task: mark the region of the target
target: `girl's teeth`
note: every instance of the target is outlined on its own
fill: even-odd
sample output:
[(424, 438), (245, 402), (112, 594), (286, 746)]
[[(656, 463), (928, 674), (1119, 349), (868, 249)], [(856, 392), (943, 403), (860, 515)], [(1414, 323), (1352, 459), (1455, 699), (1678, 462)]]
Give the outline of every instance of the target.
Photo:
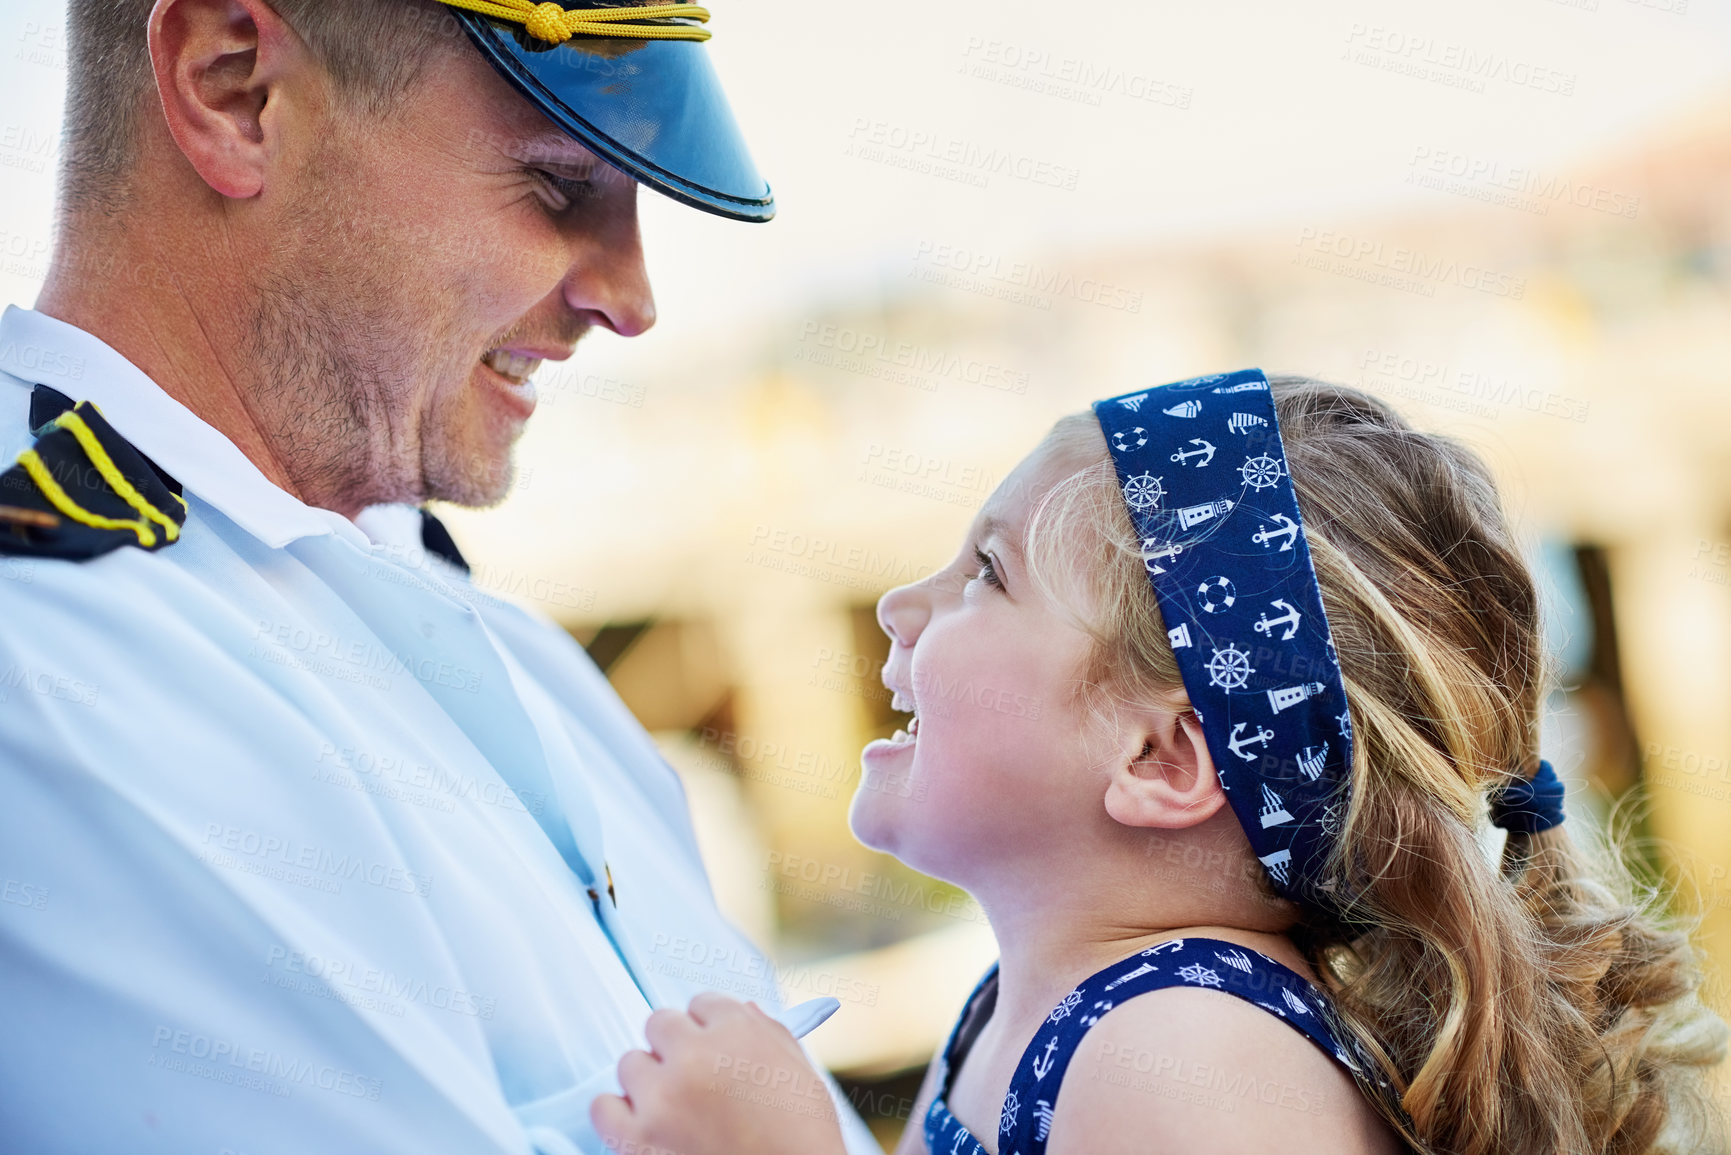
[(892, 735), (890, 739), (891, 743), (904, 743), (911, 740), (911, 736), (905, 731), (898, 728)]
[(500, 374), (517, 383), (522, 383), (543, 364), (541, 359), (533, 358), (501, 349), (496, 349), (487, 352), (483, 357), (483, 362)]

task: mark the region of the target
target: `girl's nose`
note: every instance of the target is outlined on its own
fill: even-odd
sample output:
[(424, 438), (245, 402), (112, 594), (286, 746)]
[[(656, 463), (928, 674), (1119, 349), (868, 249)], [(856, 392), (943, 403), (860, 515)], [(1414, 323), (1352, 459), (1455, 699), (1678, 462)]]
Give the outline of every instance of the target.
[(929, 620), (931, 611), (929, 593), (921, 583), (896, 587), (881, 597), (877, 605), (877, 619), (881, 628), (895, 644), (908, 647), (913, 645)]

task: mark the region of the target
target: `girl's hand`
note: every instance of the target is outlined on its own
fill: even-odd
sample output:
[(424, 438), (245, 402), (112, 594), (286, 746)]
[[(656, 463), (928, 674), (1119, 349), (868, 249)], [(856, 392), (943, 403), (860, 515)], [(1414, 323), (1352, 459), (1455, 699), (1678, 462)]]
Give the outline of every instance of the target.
[(626, 1097), (603, 1095), (594, 1100), (590, 1112), (595, 1131), (617, 1153), (633, 1155), (846, 1155), (829, 1090), (790, 1032), (754, 1005), (709, 992), (694, 997), (687, 1012), (658, 1010), (647, 1020), (646, 1037), (654, 1053), (630, 1051), (619, 1061), (618, 1076)]

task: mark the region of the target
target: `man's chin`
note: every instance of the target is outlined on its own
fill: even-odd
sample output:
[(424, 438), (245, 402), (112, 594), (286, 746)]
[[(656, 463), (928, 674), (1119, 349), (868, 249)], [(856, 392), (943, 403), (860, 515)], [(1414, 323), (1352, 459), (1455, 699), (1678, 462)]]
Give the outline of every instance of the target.
[[(436, 404), (424, 412), (420, 457), (422, 490), (426, 498), (471, 508), (487, 508), (498, 505), (509, 495), (517, 474), (513, 451), (526, 427), (526, 420), (498, 404), (486, 382), (471, 382), (451, 403)], [(482, 377), (495, 377), (491, 370), (481, 368)]]
[(511, 451), (507, 448), (494, 454), (470, 453), (427, 461), (424, 477), (424, 492), (427, 500), (436, 500), (463, 507), (481, 509), (497, 506), (508, 496), (516, 480), (517, 472)]
[(454, 484), (428, 485), (426, 499), (439, 501), (456, 506), (474, 509), (488, 509), (500, 505), (510, 493), (514, 476), (508, 476), (502, 483), (492, 482), (485, 483), (465, 481)]

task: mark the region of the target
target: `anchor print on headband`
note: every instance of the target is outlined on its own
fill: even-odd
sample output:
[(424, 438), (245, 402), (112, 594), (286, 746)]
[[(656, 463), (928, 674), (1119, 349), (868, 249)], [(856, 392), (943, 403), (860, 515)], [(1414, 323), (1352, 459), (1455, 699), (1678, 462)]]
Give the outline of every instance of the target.
[(1339, 900), (1320, 878), (1348, 800), (1352, 739), (1346, 697), (1280, 435), (1273, 392), (1260, 370), (1247, 370), (1143, 389), (1095, 405), (1170, 643), (1232, 810), (1277, 889), (1291, 899), (1332, 910)]

